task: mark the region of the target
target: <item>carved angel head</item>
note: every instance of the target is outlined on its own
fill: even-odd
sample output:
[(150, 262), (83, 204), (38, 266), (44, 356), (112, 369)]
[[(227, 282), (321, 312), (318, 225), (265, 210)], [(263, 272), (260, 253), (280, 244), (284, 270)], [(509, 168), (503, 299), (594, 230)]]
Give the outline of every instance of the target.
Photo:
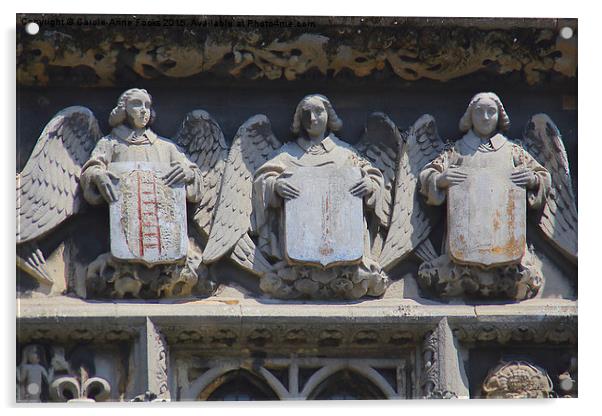
[(466, 111), (460, 120), (459, 127), (462, 132), (465, 133), (472, 129), (478, 136), (489, 138), (498, 131), (507, 131), (510, 125), (510, 121), (508, 116), (499, 97), (495, 93), (489, 92), (483, 92), (475, 95), (471, 100)]
[(144, 89), (133, 88), (122, 93), (118, 100), (117, 105), (111, 112), (109, 118), (109, 123), (111, 127), (116, 127), (127, 122), (132, 128), (143, 128), (153, 123), (156, 114), (152, 106), (152, 96)]
[(312, 94), (304, 97), (297, 106), (293, 119), (293, 123), (291, 129), (294, 135), (297, 136), (306, 131), (310, 136), (315, 136), (327, 130), (333, 132), (339, 131), (342, 126), (342, 122), (334, 110), (329, 100), (325, 96), (318, 94)]

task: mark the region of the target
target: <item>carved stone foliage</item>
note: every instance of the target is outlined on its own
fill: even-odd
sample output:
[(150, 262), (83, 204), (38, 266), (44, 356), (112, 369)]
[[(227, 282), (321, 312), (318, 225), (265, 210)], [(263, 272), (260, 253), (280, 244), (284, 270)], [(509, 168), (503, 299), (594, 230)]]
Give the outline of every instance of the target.
[(55, 379), (50, 386), (50, 395), (51, 401), (64, 402), (99, 402), (106, 401), (110, 394), (111, 389), (109, 383), (105, 380), (99, 377), (89, 377), (83, 369), (78, 377), (60, 377)]
[(520, 361), (510, 361), (512, 362), (501, 363), (496, 367), (490, 371), (482, 386), (483, 392), (486, 398), (498, 399), (501, 398), (544, 398), (553, 397), (553, 384), (545, 370), (528, 362)]
[(295, 350), (299, 348), (321, 348), (328, 347), (357, 349), (362, 348), (383, 348), (392, 349), (412, 345), (419, 335), (413, 330), (400, 330), (391, 326), (382, 326), (378, 332), (367, 326), (360, 326), (351, 330), (347, 330), (334, 326), (324, 329), (314, 329), (290, 324), (285, 327), (255, 326), (241, 333), (237, 330), (225, 328), (215, 329), (208, 328), (195, 330), (172, 330), (165, 335), (170, 343), (185, 345), (194, 345), (200, 348), (209, 349), (229, 347), (238, 349), (251, 348), (282, 348), (288, 350)]
[(429, 399), (439, 399), (468, 398), (468, 392), (466, 378), (464, 374), (463, 363), (458, 358), (458, 353), (452, 332), (445, 317), (434, 330), (428, 332), (424, 338), (422, 348), (423, 370), (421, 376), (421, 385), (423, 397)]
[[(117, 260), (109, 253), (102, 254), (88, 266), (86, 276), (87, 296), (94, 298), (140, 298), (144, 299), (195, 296), (208, 296), (215, 290), (216, 284), (209, 279), (207, 268), (201, 264), (200, 250), (195, 251), (189, 246), (188, 255), (184, 263), (178, 262), (172, 264), (160, 265), (149, 268), (145, 265)], [(190, 241), (190, 246), (195, 245), (194, 241)]]
[(507, 324), (501, 323), (491, 324), (483, 323), (479, 325), (466, 324), (454, 328), (454, 334), (458, 340), (464, 343), (497, 343), (502, 345), (506, 345), (512, 343), (530, 343), (541, 344), (546, 343), (555, 345), (568, 344), (576, 344), (577, 338), (577, 328), (576, 321), (547, 323), (535, 322), (518, 324)]
[(465, 295), (469, 297), (484, 298), (529, 299), (535, 297), (543, 285), (544, 280), (539, 269), (525, 267), (520, 264), (501, 267), (486, 271), (479, 267), (460, 265), (447, 261), (447, 258), (438, 258), (423, 264), (419, 271), (420, 284), (428, 290), (433, 289), (440, 295), (444, 297), (461, 297)]
[(164, 336), (151, 320), (146, 318), (146, 328), (142, 331), (140, 343), (144, 362), (141, 368), (144, 378), (143, 385), (145, 394), (143, 396), (139, 395), (133, 401), (138, 401), (143, 397), (142, 401), (169, 401), (171, 397), (169, 389), (168, 372), (169, 351), (167, 343)]
[[(111, 399), (115, 400), (116, 396), (111, 396), (111, 381), (117, 381), (122, 370), (118, 361), (107, 361), (107, 356), (98, 351), (94, 351), (86, 347), (70, 347), (66, 359), (66, 349), (62, 346), (56, 344), (49, 348), (45, 348), (39, 344), (28, 344), (21, 351), (22, 359), (21, 363), (17, 368), (17, 400), (27, 402), (39, 402), (43, 401), (58, 402), (93, 402), (106, 401)], [(45, 353), (50, 350), (50, 354)]]
[[(161, 16), (144, 17), (156, 23), (144, 31), (139, 31), (138, 19), (132, 17), (130, 27), (118, 18), (102, 17), (92, 25), (59, 26), (51, 30), (43, 30), (35, 38), (18, 31), (17, 76), (21, 84), (36, 86), (76, 81), (83, 85), (112, 85), (133, 74), (144, 79), (164, 77), (181, 78), (207, 74), (248, 79), (291, 80), (313, 76), (343, 76), (347, 71), (356, 77), (379, 76), (397, 77), (409, 81), (424, 79), (446, 81), (484, 70), (498, 74), (519, 73), (529, 85), (542, 82), (546, 72), (576, 77), (576, 36), (566, 40), (559, 36), (558, 24), (550, 22), (549, 27), (522, 27), (523, 22), (462, 25), (459, 19), (447, 19), (441, 22), (407, 18), (262, 18), (206, 16), (202, 17), (174, 16), (163, 26)], [(89, 17), (75, 16), (79, 21), (89, 21)], [(103, 29), (112, 22), (111, 31)]]

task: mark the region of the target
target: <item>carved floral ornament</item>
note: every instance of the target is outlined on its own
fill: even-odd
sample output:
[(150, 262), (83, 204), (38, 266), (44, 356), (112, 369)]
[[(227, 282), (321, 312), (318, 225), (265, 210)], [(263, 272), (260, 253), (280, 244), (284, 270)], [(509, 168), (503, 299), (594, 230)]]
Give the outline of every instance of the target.
[[(318, 94), (304, 96), (293, 113), (292, 136), (283, 142), (273, 134), (268, 117), (259, 113), (242, 124), (229, 147), (218, 124), (206, 111), (196, 110), (186, 115), (173, 141), (159, 136), (151, 128), (155, 113), (152, 98), (148, 91), (134, 88), (123, 92), (109, 118), (112, 131), (104, 137), (91, 110), (72, 106), (59, 112), (45, 127), (23, 171), (17, 175), (17, 221), (18, 265), (43, 285), (52, 286), (61, 277), (48, 266), (38, 244), (69, 218), (86, 215), (83, 208), (88, 205), (108, 206), (109, 252), (99, 253), (94, 261), (84, 266), (86, 297), (145, 298), (208, 296), (218, 287), (207, 271), (217, 261), (227, 259), (258, 278), (263, 293), (276, 298), (356, 299), (365, 296), (381, 296), (386, 290), (394, 267), (414, 257), (422, 261), (417, 278), (422, 288), (437, 297), (467, 297), (523, 300), (536, 296), (543, 284), (541, 261), (532, 246), (542, 240), (573, 265), (577, 258), (577, 214), (567, 159), (560, 133), (550, 118), (542, 113), (529, 118), (521, 141), (513, 141), (505, 135), (511, 120), (499, 97), (493, 93), (477, 93), (469, 103), (459, 125), (463, 136), (454, 142), (441, 140), (433, 116), (424, 115), (403, 131), (385, 113), (371, 113), (359, 143), (353, 146), (337, 135), (343, 124), (329, 98)], [(441, 252), (429, 238), (437, 220), (423, 205), (446, 206), (446, 230)], [(544, 239), (534, 239), (526, 231), (529, 220)]]
[(82, 365), (77, 368), (72, 368), (72, 364), (65, 357), (65, 348), (58, 346), (53, 346), (51, 359), (47, 364), (44, 352), (40, 345), (32, 344), (23, 347), (21, 364), (17, 368), (17, 399), (22, 402), (40, 402), (43, 394), (47, 393), (47, 400), (54, 402), (102, 402), (110, 398), (111, 387), (108, 381), (103, 378), (91, 375), (88, 368)]
[(504, 398), (545, 398), (552, 397), (553, 393), (553, 385), (547, 373), (541, 368), (527, 362), (519, 361), (511, 361), (513, 362), (502, 363), (490, 371), (482, 387), (483, 392), (487, 398), (491, 399)]

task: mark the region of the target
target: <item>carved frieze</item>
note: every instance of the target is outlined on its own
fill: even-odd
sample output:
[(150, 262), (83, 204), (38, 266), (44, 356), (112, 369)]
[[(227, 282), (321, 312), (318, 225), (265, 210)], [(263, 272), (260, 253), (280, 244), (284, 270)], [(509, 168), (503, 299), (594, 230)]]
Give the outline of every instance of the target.
[[(461, 19), (432, 19), (428, 21), (409, 18), (276, 18), (221, 16), (169, 16), (177, 25), (154, 26), (152, 31), (137, 32), (136, 18), (132, 18), (130, 27), (113, 24), (110, 31), (103, 29), (103, 24), (65, 27), (58, 27), (51, 31), (41, 31), (37, 37), (17, 36), (18, 55), (28, 59), (17, 59), (17, 77), (22, 85), (41, 86), (65, 82), (60, 75), (65, 71), (71, 74), (66, 79), (88, 86), (118, 85), (133, 73), (141, 79), (172, 78), (176, 79), (211, 74), (229, 78), (297, 80), (313, 76), (342, 78), (346, 73), (358, 78), (382, 76), (411, 81), (423, 79), (447, 81), (482, 71), (498, 74), (519, 73), (531, 86), (546, 79), (545, 73), (553, 73), (569, 78), (576, 77), (577, 36), (567, 39), (560, 36), (557, 25), (532, 25), (519, 19), (503, 24), (477, 24)], [(156, 16), (153, 21), (161, 22), (162, 17)], [(287, 22), (287, 26), (280, 30), (282, 22)], [(98, 40), (90, 43), (84, 39)]]

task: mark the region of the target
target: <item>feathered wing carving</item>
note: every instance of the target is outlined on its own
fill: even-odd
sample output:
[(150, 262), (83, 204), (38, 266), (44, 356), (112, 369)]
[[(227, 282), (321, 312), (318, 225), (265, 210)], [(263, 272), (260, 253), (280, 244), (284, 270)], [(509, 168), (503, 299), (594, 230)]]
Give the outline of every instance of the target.
[(546, 114), (537, 114), (531, 117), (524, 130), (524, 145), (527, 151), (543, 166), (551, 173), (552, 190), (542, 209), (541, 215), (537, 217), (538, 226), (558, 250), (575, 263), (577, 259), (577, 209), (570, 174), (568, 160), (564, 145), (558, 128)]
[(385, 207), (387, 215), (390, 218), (393, 208), (393, 199), (399, 152), (404, 139), (405, 131), (403, 134), (395, 124), (386, 114), (380, 112), (376, 112), (369, 115), (364, 133), (360, 141), (356, 146), (363, 156), (370, 161), (373, 166), (377, 168), (383, 173), (385, 185)]
[(229, 153), (222, 180), (221, 190), (208, 242), (202, 257), (207, 264), (216, 261), (232, 250), (232, 259), (242, 266), (259, 274), (262, 270), (266, 270), (271, 266), (256, 248), (248, 233), (251, 227), (253, 176), (256, 170), (268, 160), (270, 155), (282, 145), (273, 134), (269, 120), (265, 115), (255, 115), (246, 121), (239, 129), (235, 137)]
[(175, 137), (175, 143), (184, 150), (191, 161), (197, 164), (201, 171), (203, 183), (203, 194), (202, 199), (197, 205), (193, 218), (201, 233), (208, 238), (215, 206), (218, 199), (222, 176), (228, 154), (228, 148), (222, 130), (215, 120), (205, 110), (195, 110), (187, 114), (180, 128)]
[(90, 109), (79, 106), (65, 108), (56, 114), (46, 126), (40, 136), (29, 159), (21, 173), (17, 175), (16, 203), (16, 218), (17, 222), (16, 239), (18, 244), (37, 239), (50, 231), (80, 210), (83, 199), (79, 186), (80, 169), (88, 159), (93, 148), (102, 135), (98, 123)]
[(421, 257), (434, 255), (434, 249), (427, 238), (431, 229), (431, 222), (420, 205), (419, 184), (419, 175), (424, 166), (438, 156), (444, 150), (444, 144), (439, 135), (434, 117), (428, 114), (420, 117), (409, 129), (405, 135), (405, 141), (402, 145), (400, 155), (397, 161), (397, 177), (395, 182), (394, 201), (388, 234), (379, 261), (380, 265), (386, 270), (390, 269), (420, 245), (424, 246), (421, 251)]

